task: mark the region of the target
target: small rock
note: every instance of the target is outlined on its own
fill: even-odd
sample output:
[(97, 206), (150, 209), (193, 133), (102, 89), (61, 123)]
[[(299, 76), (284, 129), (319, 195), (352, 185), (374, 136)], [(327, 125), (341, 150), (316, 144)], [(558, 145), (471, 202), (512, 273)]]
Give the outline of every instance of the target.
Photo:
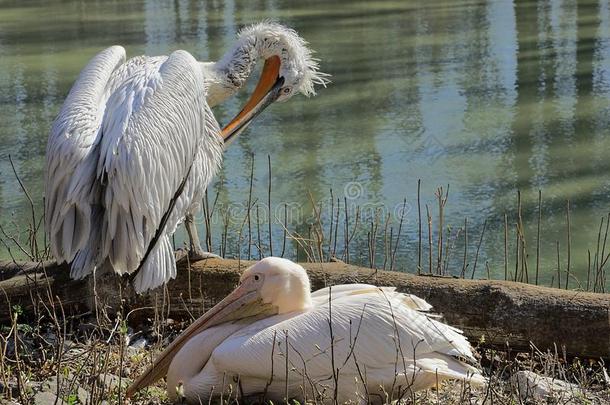
[(131, 357), (136, 355), (138, 354), (140, 350), (129, 346), (127, 347), (126, 348), (126, 355), (127, 357)]
[(39, 394), (45, 393), (52, 394), (55, 399), (58, 388), (58, 381), (59, 383), (59, 391), (60, 397), (66, 398), (69, 396), (77, 396), (79, 403), (84, 404), (88, 403), (89, 396), (89, 392), (83, 388), (79, 386), (78, 382), (76, 382), (74, 376), (70, 373), (66, 376), (60, 374), (51, 376), (46, 380), (40, 384), (40, 390)]
[(34, 397), (34, 404), (39, 405), (63, 405), (67, 403), (56, 396), (55, 393), (48, 391), (39, 391)]
[(15, 391), (16, 392), (18, 388), (17, 381), (15, 378), (12, 378), (7, 381), (8, 385), (5, 385), (4, 381), (0, 381), (0, 392), (11, 391), (11, 392)]
[(57, 387), (57, 376), (56, 375), (52, 376), (51, 376), (46, 380), (41, 383), (41, 390), (44, 391), (55, 391)]
[(141, 337), (137, 339), (136, 339), (129, 343), (131, 344), (128, 346), (137, 350), (144, 349), (147, 345), (148, 343), (146, 339), (142, 337)]
[(69, 339), (65, 339), (63, 343), (63, 347), (65, 351), (68, 351), (72, 349), (76, 344), (75, 342)]
[(90, 396), (88, 391), (83, 388), (79, 386), (77, 389), (77, 396), (81, 404), (86, 404), (90, 403), (89, 398)]
[(74, 358), (84, 355), (86, 351), (83, 347), (81, 347), (71, 346), (65, 353), (65, 356), (69, 358), (67, 359)]
[(57, 344), (58, 342), (57, 336), (55, 333), (47, 331), (47, 332), (42, 335), (43, 339), (49, 344), (53, 346)]
[(539, 375), (531, 371), (519, 371), (513, 377), (519, 391), (519, 394), (523, 400), (528, 399), (533, 399), (537, 401), (558, 400), (565, 400), (578, 397), (579, 398), (584, 398), (584, 391), (575, 384), (569, 383), (565, 381), (549, 377)]
[(109, 374), (103, 374), (98, 376), (99, 383), (105, 387), (107, 391), (111, 391), (117, 389), (120, 381), (120, 385), (124, 388), (128, 385), (130, 381), (122, 376), (120, 377), (116, 375), (108, 373)]
[(121, 376), (124, 378), (128, 378), (131, 374), (131, 369), (128, 367), (123, 367), (123, 369), (121, 371)]

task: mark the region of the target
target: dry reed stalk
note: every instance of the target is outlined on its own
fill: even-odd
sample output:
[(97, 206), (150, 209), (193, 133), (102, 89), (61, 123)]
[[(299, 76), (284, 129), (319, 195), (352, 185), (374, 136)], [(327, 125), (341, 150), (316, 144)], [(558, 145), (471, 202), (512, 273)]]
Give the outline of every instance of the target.
[(560, 245), (559, 241), (556, 241), (557, 264), (557, 283), (558, 287), (556, 288), (561, 288), (561, 275), (560, 256)]
[(252, 231), (251, 228), (251, 218), (252, 196), (253, 191), (254, 163), (254, 153), (251, 156), (251, 162), (249, 183), (249, 187), (247, 207), (247, 214), (248, 236), (248, 249), (247, 247), (248, 255), (248, 260), (251, 260)]
[(256, 204), (256, 211), (255, 209), (256, 217), (257, 237), (257, 247), (259, 259), (260, 261), (263, 257), (263, 252), (261, 236), (260, 227), (259, 208), (259, 204)]
[(29, 228), (31, 229), (30, 242), (30, 250), (31, 254), (34, 258), (34, 261), (38, 261), (40, 260), (37, 241), (36, 226), (37, 222), (36, 217), (35, 206), (33, 201), (27, 189), (21, 179), (15, 167), (10, 154), (9, 153), (8, 158), (14, 175), (17, 180), (20, 187), (22, 191), (26, 197), (29, 203), (31, 212), (31, 223)]
[(333, 240), (334, 217), (334, 197), (333, 190), (334, 189), (330, 188), (330, 222), (328, 250), (328, 254), (326, 260), (329, 261), (334, 257)]
[(462, 269), (460, 275), (461, 278), (464, 278), (468, 264), (467, 263), (468, 239), (468, 218), (464, 218), (464, 243), (463, 262)]
[(437, 259), (437, 274), (441, 274), (442, 263), (443, 253), (443, 237), (444, 215), (444, 209), (448, 199), (449, 191), (449, 184), (444, 195), (442, 187), (437, 188), (435, 195), (437, 199), (439, 212), (438, 211), (439, 224), (438, 222)]
[(541, 190), (538, 190), (538, 210), (537, 225), (536, 248), (536, 258), (535, 281), (535, 285), (538, 285), (539, 276), (540, 258), (540, 233), (542, 213), (542, 203)]
[(486, 228), (487, 223), (487, 219), (485, 219), (481, 233), (479, 241), (476, 252), (471, 279), (474, 279), (474, 275), (476, 271), (477, 264), (480, 248), (482, 244), (483, 239)]
[(335, 221), (334, 239), (333, 244), (333, 257), (336, 257), (336, 250), (338, 238), (339, 221), (340, 215), (340, 200), (341, 199), (337, 198), (337, 211)]
[(267, 155), (268, 159), (268, 197), (267, 201), (268, 217), (268, 238), (269, 250), (270, 256), (273, 256), (273, 247), (272, 226), (272, 221), (271, 212), (272, 202), (271, 198), (272, 190), (272, 172), (271, 159), (270, 155)]
[(394, 248), (392, 254), (392, 256), (390, 266), (390, 270), (394, 270), (394, 265), (396, 261), (396, 256), (400, 239), (401, 234), (403, 225), (406, 208), (407, 200), (408, 199), (404, 198), (403, 203), (403, 207), (402, 207), (397, 236)]
[(567, 236), (567, 262), (566, 277), (565, 288), (567, 291), (569, 283), (571, 266), (571, 236), (570, 213), (570, 203), (567, 199), (566, 206), (566, 214)]
[(429, 268), (428, 273), (432, 275), (432, 259), (433, 255), (432, 248), (432, 218), (430, 214), (428, 205), (426, 203), (425, 208), (426, 206), (426, 212), (428, 227), (428, 240), (429, 262)]
[(420, 191), (421, 181), (422, 180), (418, 179), (417, 186), (417, 196), (418, 218), (418, 257), (417, 274), (421, 274), (422, 266), (422, 225), (421, 212), (420, 195)]

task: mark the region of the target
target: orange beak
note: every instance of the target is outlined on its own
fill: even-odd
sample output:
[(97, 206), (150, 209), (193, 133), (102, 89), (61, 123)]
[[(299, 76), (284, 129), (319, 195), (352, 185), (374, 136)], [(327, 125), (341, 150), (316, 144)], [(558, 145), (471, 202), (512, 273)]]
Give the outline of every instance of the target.
[(125, 398), (130, 398), (138, 391), (152, 384), (161, 378), (165, 377), (173, 359), (183, 346), (192, 338), (206, 329), (227, 322), (240, 321), (246, 323), (250, 323), (265, 317), (277, 314), (277, 308), (269, 304), (263, 303), (257, 289), (246, 281), (192, 324), (180, 335), (159, 355), (148, 369), (128, 387)]
[(240, 112), (222, 129), (221, 134), (226, 144), (243, 131), (252, 120), (279, 97), (281, 88), (284, 82), (283, 78), (278, 76), (281, 62), (279, 56), (272, 56), (266, 60), (258, 83), (250, 98)]

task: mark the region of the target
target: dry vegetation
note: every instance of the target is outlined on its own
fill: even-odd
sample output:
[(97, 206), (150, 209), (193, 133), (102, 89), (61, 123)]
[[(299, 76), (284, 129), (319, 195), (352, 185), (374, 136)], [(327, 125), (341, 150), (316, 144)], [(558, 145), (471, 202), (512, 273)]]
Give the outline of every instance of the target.
[[(103, 308), (76, 316), (65, 316), (60, 305), (44, 308), (36, 313), (24, 313), (22, 308), (10, 305), (10, 297), (3, 297), (0, 307), (12, 314), (12, 323), (0, 325), (0, 403), (97, 404), (122, 402), (125, 388), (134, 377), (143, 371), (152, 358), (190, 322), (170, 320), (159, 308), (154, 317), (143, 323), (130, 322), (130, 313), (123, 313), (119, 308), (116, 315), (108, 315)], [(287, 204), (283, 206), (284, 218), (261, 219), (260, 202), (252, 195), (253, 178), (251, 173), (250, 189), (243, 218), (235, 219), (230, 209), (217, 204), (217, 198), (204, 201), (205, 245), (225, 257), (256, 258), (271, 254), (311, 261), (343, 260), (380, 269), (395, 270), (406, 224), (403, 215), (396, 218), (378, 213), (364, 215), (361, 207), (349, 208), (347, 197), (330, 199), (329, 215), (322, 215), (323, 204), (311, 199), (312, 213), (306, 226), (293, 227), (289, 221)], [(559, 347), (553, 352), (542, 352), (533, 347), (529, 353), (483, 349), (478, 349), (481, 366), (491, 382), (485, 390), (476, 390), (461, 382), (442, 383), (434, 389), (407, 395), (402, 399), (407, 403), (456, 404), (473, 403), (523, 404), (528, 403), (610, 403), (610, 380), (602, 359), (567, 358)], [(467, 219), (462, 226), (449, 228), (443, 215), (449, 194), (447, 189), (439, 188), (436, 194), (437, 207), (421, 204), (418, 182), (417, 211), (418, 215), (417, 272), (456, 275), (472, 278), (489, 274), (489, 266), (479, 263), (479, 252), (485, 233), (485, 226), (480, 234), (470, 236)], [(539, 248), (530, 256), (529, 247), (540, 247), (540, 230), (535, 238), (526, 240), (519, 200), (515, 218), (504, 217), (504, 273), (506, 279), (537, 284), (540, 264)], [(0, 228), (0, 240), (15, 262), (19, 257), (38, 262), (49, 257), (42, 230), (43, 216), (36, 212), (34, 204), (23, 183), (18, 181), (31, 204), (31, 219), (24, 232), (13, 234)], [(577, 283), (583, 290), (603, 292), (607, 284), (605, 267), (610, 256), (606, 246), (610, 217), (601, 219), (597, 245), (589, 256), (587, 279)], [(573, 384), (551, 397), (541, 398), (532, 391), (517, 383), (517, 371), (528, 370)], [(135, 396), (131, 404), (167, 403), (164, 384), (160, 383)], [(568, 242), (568, 262), (562, 266), (558, 263), (555, 287), (574, 288)], [(222, 222), (220, 235), (214, 235), (211, 224), (215, 217)], [(272, 184), (268, 182), (267, 204), (271, 206)], [(278, 235), (278, 229), (283, 238), (274, 246), (272, 235)], [(566, 209), (568, 240), (570, 227), (568, 202)], [(469, 253), (469, 244), (476, 247), (476, 255)], [(223, 402), (241, 402), (233, 396)], [(542, 216), (538, 209), (538, 230)], [(509, 269), (509, 258), (516, 258)], [(49, 298), (53, 299), (53, 291), (47, 291)], [(268, 159), (270, 179), (272, 163)]]
[[(19, 308), (14, 308), (14, 323), (4, 327), (0, 336), (0, 345), (3, 354), (0, 363), (0, 385), (1, 395), (7, 403), (31, 404), (35, 403), (54, 404), (57, 397), (69, 404), (109, 404), (122, 402), (127, 385), (144, 370), (155, 355), (187, 325), (165, 318), (160, 314), (145, 325), (129, 325), (129, 314), (123, 321), (120, 315), (112, 322), (107, 318), (98, 323), (93, 314), (64, 319), (61, 314), (50, 312), (41, 316), (40, 323), (20, 323)], [(510, 404), (526, 403), (591, 404), (610, 403), (610, 382), (601, 360), (567, 359), (561, 352), (543, 353), (534, 348), (528, 353), (514, 353), (509, 350), (497, 351), (479, 348), (481, 366), (491, 382), (486, 389), (474, 389), (462, 382), (444, 382), (434, 389), (405, 395), (404, 403), (439, 404), (487, 403)], [(543, 399), (532, 390), (518, 384), (514, 374), (520, 370), (531, 370), (541, 375), (572, 383), (567, 389), (555, 393), (553, 397)], [(131, 404), (168, 404), (163, 381), (155, 385), (137, 394)], [(224, 398), (224, 402), (243, 403), (236, 397), (237, 389), (232, 387), (235, 395)], [(332, 396), (311, 403), (331, 403)]]

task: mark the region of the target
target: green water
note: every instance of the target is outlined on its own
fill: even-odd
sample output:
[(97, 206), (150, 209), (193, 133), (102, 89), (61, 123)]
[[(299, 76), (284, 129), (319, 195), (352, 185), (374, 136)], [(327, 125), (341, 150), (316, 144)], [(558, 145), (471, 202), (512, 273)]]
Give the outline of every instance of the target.
[[(271, 108), (226, 152), (223, 171), (214, 183), (211, 199), (219, 192), (218, 207), (231, 208), (236, 219), (248, 196), (251, 154), (255, 154), (253, 199), (266, 203), (267, 155), (271, 156), (273, 171), (272, 205), (291, 204), (291, 228), (306, 234), (310, 192), (314, 199), (328, 201), (331, 187), (341, 200), (347, 191), (349, 206), (364, 205), (363, 212), (390, 214), (395, 236), (401, 201), (406, 197), (408, 207), (397, 256), (401, 265), (414, 272), (417, 261), (417, 179), (422, 179), (422, 216), (427, 203), (436, 217), (435, 187), (451, 184), (445, 222), (456, 230), (467, 216), (469, 223), (468, 261), (471, 269), (484, 220), (488, 227), (479, 252), (477, 276), (486, 276), (486, 261), (493, 276), (504, 278), (503, 215), (508, 214), (510, 247), (509, 272), (515, 268), (516, 189), (521, 189), (530, 276), (534, 266), (538, 189), (543, 190), (540, 282), (549, 285), (557, 272), (556, 245), (559, 241), (561, 272), (567, 267), (566, 200), (571, 204), (571, 272), (584, 284), (587, 271), (587, 249), (595, 253), (600, 218), (610, 210), (610, 6), (608, 1), (392, 1), (382, 2), (314, 1), (148, 1), (75, 2), (5, 1), (0, 4), (0, 222), (9, 234), (23, 227), (30, 217), (28, 204), (13, 175), (7, 158), (10, 154), (40, 213), (42, 209), (44, 152), (49, 127), (79, 70), (98, 51), (114, 43), (125, 46), (129, 55), (162, 54), (184, 48), (201, 60), (215, 60), (231, 45), (240, 26), (266, 19), (278, 20), (296, 29), (318, 53), (323, 71), (332, 74), (332, 84), (310, 100), (301, 96)], [(218, 121), (227, 123), (248, 95), (243, 94), (216, 109)], [(366, 262), (366, 230), (350, 248), (354, 261)], [(463, 241), (459, 238), (449, 266), (454, 272), (461, 270)], [(222, 220), (215, 220), (214, 249), (221, 241)], [(238, 227), (230, 228), (227, 239), (236, 247)], [(277, 251), (282, 239), (281, 226), (273, 234)], [(423, 240), (428, 241), (425, 218)], [(1, 256), (9, 257), (4, 245)]]

